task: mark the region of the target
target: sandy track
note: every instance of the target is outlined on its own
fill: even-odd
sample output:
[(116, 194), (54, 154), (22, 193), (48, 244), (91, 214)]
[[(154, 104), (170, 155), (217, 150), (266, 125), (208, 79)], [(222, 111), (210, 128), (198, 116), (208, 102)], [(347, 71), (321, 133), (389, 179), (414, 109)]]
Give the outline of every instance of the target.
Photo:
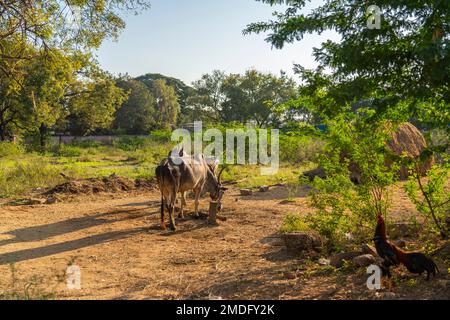
[[(227, 299), (283, 299), (374, 298), (365, 291), (365, 275), (311, 277), (301, 276), (293, 280), (285, 275), (293, 270), (302, 270), (303, 258), (290, 256), (284, 249), (283, 243), (276, 235), (284, 216), (288, 212), (304, 212), (309, 210), (306, 205), (305, 190), (301, 190), (294, 202), (286, 203), (287, 190), (278, 186), (267, 193), (258, 193), (251, 197), (240, 197), (237, 190), (231, 190), (226, 194), (224, 215), (229, 219), (216, 227), (208, 226), (205, 220), (196, 220), (190, 216), (182, 221), (178, 220), (178, 232), (159, 230), (159, 194), (156, 190), (145, 194), (121, 194), (79, 198), (74, 202), (49, 205), (6, 207), (0, 208), (0, 287), (6, 288), (11, 282), (11, 266), (13, 262), (21, 286), (37, 275), (43, 287), (56, 293), (57, 298), (68, 299), (177, 299), (181, 298), (200, 299), (219, 297)], [(73, 262), (81, 268), (81, 290), (68, 290), (62, 281), (66, 267)], [(207, 201), (203, 200), (200, 205), (204, 212), (207, 208)], [(188, 200), (188, 211), (193, 209), (192, 200)]]
[[(6, 285), (11, 279), (10, 264), (14, 263), (19, 278), (26, 279), (34, 274), (44, 278), (49, 288), (54, 286), (58, 297), (65, 298), (121, 299), (162, 298), (206, 298), (210, 295), (233, 297), (274, 297), (275, 292), (243, 291), (239, 288), (250, 277), (270, 279), (278, 273), (283, 264), (264, 257), (273, 251), (271, 237), (278, 229), (285, 213), (299, 209), (294, 204), (284, 205), (278, 203), (287, 197), (287, 191), (279, 188), (263, 196), (254, 196), (249, 200), (239, 197), (235, 189), (229, 192), (225, 201), (229, 204), (222, 214), (229, 219), (216, 227), (208, 226), (205, 220), (197, 220), (190, 217), (178, 222), (178, 231), (174, 233), (159, 230), (159, 196), (157, 191), (142, 195), (105, 195), (95, 198), (79, 198), (75, 202), (50, 205), (4, 207), (0, 209), (0, 283)], [(82, 269), (82, 290), (67, 291), (64, 284), (54, 284), (56, 276), (62, 274), (71, 261)], [(204, 199), (200, 207), (206, 210), (208, 204)], [(192, 210), (192, 199), (187, 207)]]

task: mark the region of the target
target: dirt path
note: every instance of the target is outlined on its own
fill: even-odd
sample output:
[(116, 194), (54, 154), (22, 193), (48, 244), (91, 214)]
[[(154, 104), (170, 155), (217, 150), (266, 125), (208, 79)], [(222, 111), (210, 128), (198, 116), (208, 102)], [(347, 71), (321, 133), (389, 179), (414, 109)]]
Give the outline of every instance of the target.
[[(174, 233), (159, 230), (159, 193), (155, 191), (145, 194), (121, 194), (79, 198), (74, 202), (49, 205), (0, 207), (0, 289), (11, 286), (11, 264), (14, 263), (18, 286), (22, 286), (35, 276), (47, 290), (53, 290), (60, 299), (178, 299), (182, 298), (203, 299), (221, 297), (225, 299), (282, 299), (375, 298), (374, 293), (366, 291), (364, 274), (310, 276), (303, 258), (293, 257), (284, 250), (283, 244), (276, 235), (285, 214), (289, 212), (307, 212), (305, 190), (301, 190), (294, 202), (285, 202), (289, 192), (280, 186), (267, 193), (259, 193), (249, 197), (240, 197), (236, 189), (228, 192), (224, 201), (225, 207), (223, 214), (228, 220), (215, 227), (208, 226), (205, 220), (197, 220), (190, 217), (178, 222), (178, 231)], [(68, 290), (61, 280), (68, 265), (73, 262), (81, 268), (81, 290)], [(448, 290), (448, 279), (428, 285), (438, 297), (444, 297), (439, 290)], [(415, 292), (406, 291), (397, 297), (408, 297)], [(207, 210), (207, 203), (204, 199), (200, 205), (203, 210)], [(188, 200), (188, 210), (192, 211), (192, 200)], [(291, 277), (291, 272), (297, 272), (295, 278)]]

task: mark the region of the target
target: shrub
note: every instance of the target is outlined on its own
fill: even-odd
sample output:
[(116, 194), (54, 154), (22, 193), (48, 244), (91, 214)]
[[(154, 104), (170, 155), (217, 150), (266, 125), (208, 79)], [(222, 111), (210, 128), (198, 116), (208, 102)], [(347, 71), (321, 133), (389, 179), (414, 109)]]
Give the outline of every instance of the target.
[(155, 130), (150, 133), (151, 138), (155, 140), (166, 142), (171, 141), (171, 137), (172, 133), (170, 130)]
[(114, 140), (113, 145), (114, 146), (125, 151), (134, 151), (140, 149), (142, 149), (146, 144), (146, 139), (141, 137), (124, 136)]
[(430, 231), (439, 235), (443, 238), (448, 238), (450, 235), (450, 229), (448, 223), (450, 219), (450, 195), (446, 187), (450, 171), (450, 164), (435, 165), (428, 171), (428, 179), (425, 181), (418, 170), (419, 166), (416, 162), (409, 165), (410, 175), (407, 183), (405, 189), (409, 197), (416, 207), (419, 212), (425, 215), (426, 225)]
[(37, 158), (34, 158), (15, 162), (13, 166), (4, 167), (0, 163), (0, 197), (4, 197), (21, 194), (33, 188), (52, 186), (62, 181), (63, 179), (59, 174), (58, 168), (43, 160)]
[(61, 144), (61, 145), (56, 146), (54, 151), (55, 155), (63, 157), (78, 157), (82, 155), (84, 153), (83, 152), (82, 148), (78, 146)]
[(305, 231), (309, 230), (309, 227), (300, 214), (296, 213), (290, 213), (285, 216), (285, 217), (282, 225), (280, 229), (280, 232), (285, 233), (287, 233), (299, 231)]
[(98, 141), (92, 140), (74, 140), (70, 145), (74, 147), (85, 148), (98, 148), (102, 146), (102, 143)]
[(323, 153), (324, 143), (321, 139), (309, 136), (298, 136), (286, 135), (282, 134), (284, 135), (280, 135), (280, 160), (287, 162), (291, 164), (297, 164), (307, 162), (311, 162), (316, 161), (319, 154)]
[[(314, 189), (311, 199), (311, 205), (317, 210), (314, 214), (307, 217), (308, 224), (322, 235), (329, 239), (334, 246), (342, 245), (347, 239), (352, 238), (358, 241), (364, 241), (373, 231), (376, 221), (376, 215), (381, 214), (386, 215), (390, 202), (388, 187), (396, 181), (399, 164), (394, 162), (390, 167), (386, 167), (386, 158), (385, 145), (388, 135), (383, 122), (374, 122), (365, 117), (353, 115), (348, 115), (339, 117), (328, 123), (327, 143), (324, 154), (320, 155), (320, 166), (326, 170), (327, 180), (315, 179), (313, 183)], [(357, 173), (356, 180), (354, 174)]]
[(0, 142), (0, 157), (16, 156), (20, 155), (24, 153), (24, 149), (22, 145), (17, 143), (7, 142)]

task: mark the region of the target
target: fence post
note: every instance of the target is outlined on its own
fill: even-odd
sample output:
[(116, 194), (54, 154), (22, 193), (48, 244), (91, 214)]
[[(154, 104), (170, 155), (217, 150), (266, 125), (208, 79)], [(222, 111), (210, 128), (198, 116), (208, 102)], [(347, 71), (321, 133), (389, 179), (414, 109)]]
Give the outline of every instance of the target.
[(210, 201), (209, 212), (209, 224), (213, 225), (217, 225), (217, 216), (218, 202), (214, 201)]

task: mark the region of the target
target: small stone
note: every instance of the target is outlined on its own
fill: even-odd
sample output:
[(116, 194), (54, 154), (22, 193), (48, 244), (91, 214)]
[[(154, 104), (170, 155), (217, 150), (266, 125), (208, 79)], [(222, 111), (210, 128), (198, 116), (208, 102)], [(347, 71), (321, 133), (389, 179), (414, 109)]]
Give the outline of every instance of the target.
[(379, 256), (378, 255), (375, 248), (367, 244), (363, 244), (361, 247), (361, 249), (362, 253), (366, 254), (370, 254), (375, 257)]
[(259, 192), (268, 192), (269, 190), (269, 186), (260, 186), (259, 188)]
[(395, 296), (395, 293), (391, 292), (384, 292), (384, 298), (391, 299), (395, 298), (396, 294)]
[(374, 263), (376, 259), (375, 258), (372, 254), (364, 254), (366, 255), (361, 255), (356, 257), (352, 259), (354, 265), (358, 267), (366, 267)]
[(284, 274), (284, 278), (291, 280), (296, 279), (297, 277), (296, 273), (290, 272), (285, 272)]
[(316, 169), (304, 172), (303, 175), (303, 176), (307, 178), (311, 181), (313, 181), (315, 177), (320, 177), (318, 178), (325, 179), (326, 177), (325, 170), (322, 168), (318, 168)]
[(45, 203), (45, 200), (41, 199), (28, 199), (24, 202), (28, 205), (40, 205)]
[(322, 245), (322, 238), (316, 233), (311, 231), (309, 232), (297, 232), (287, 233), (283, 235), (285, 244), (288, 249), (295, 251), (305, 251), (318, 250), (319, 252)]
[(413, 223), (407, 222), (396, 222), (391, 225), (388, 231), (390, 238), (392, 238), (396, 239), (410, 236), (414, 235), (417, 231), (417, 225)]
[(325, 266), (325, 265), (329, 265), (330, 264), (330, 260), (328, 259), (322, 258), (321, 257), (318, 261), (319, 264)]
[(213, 295), (210, 293), (208, 299), (209, 300), (222, 300), (224, 299), (220, 296), (217, 296)]
[(338, 268), (342, 267), (344, 263), (344, 261), (350, 261), (354, 258), (363, 254), (362, 253), (362, 252), (351, 251), (353, 252), (348, 252), (340, 253), (333, 255), (330, 259), (330, 265), (335, 267)]
[(49, 205), (57, 203), (58, 200), (54, 197), (50, 197), (45, 201), (46, 202), (44, 203)]
[(253, 193), (254, 192), (250, 189), (242, 189), (240, 190), (241, 196), (251, 196)]
[(406, 247), (406, 242), (404, 240), (398, 239), (393, 241), (394, 245), (396, 245), (398, 247), (402, 248)]
[(440, 249), (437, 250), (437, 254), (438, 253), (443, 257), (447, 258), (447, 260), (449, 256), (450, 258), (450, 241), (448, 241), (442, 245)]

